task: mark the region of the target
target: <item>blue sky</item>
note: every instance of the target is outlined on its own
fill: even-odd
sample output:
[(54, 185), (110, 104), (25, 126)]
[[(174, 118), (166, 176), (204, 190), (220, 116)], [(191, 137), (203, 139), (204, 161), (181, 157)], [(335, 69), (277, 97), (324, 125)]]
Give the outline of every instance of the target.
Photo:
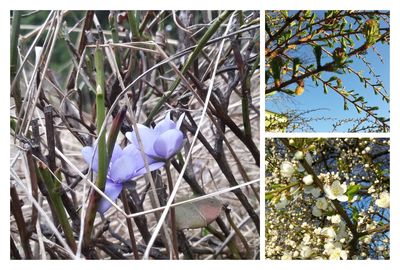
[[(336, 119), (331, 119), (315, 121), (309, 123), (314, 130), (318, 132), (327, 132), (332, 131), (334, 123), (341, 119), (350, 118), (359, 118), (365, 114), (358, 114), (356, 109), (349, 103), (349, 110), (343, 110), (343, 98), (328, 88), (328, 95), (324, 94), (322, 83), (318, 86), (310, 79), (305, 81), (305, 92), (300, 96), (290, 97), (285, 94), (277, 94), (273, 96), (271, 101), (266, 101), (265, 105), (267, 109), (275, 112), (284, 112), (290, 109), (294, 109), (299, 112), (308, 110), (319, 109), (323, 109), (305, 115), (308, 118), (314, 118), (323, 117)], [(371, 87), (366, 89), (355, 74), (337, 74), (330, 72), (321, 76), (325, 79), (329, 79), (332, 76), (336, 76), (342, 79), (343, 85), (348, 90), (353, 90), (363, 96), (364, 96), (369, 106), (377, 106), (380, 108), (377, 112), (379, 116), (389, 118), (389, 104), (382, 100), (381, 95), (375, 95)], [(370, 62), (375, 71), (380, 77), (388, 94), (390, 89), (389, 66), (390, 66), (389, 57), (390, 50), (388, 45), (383, 45), (379, 43), (375, 45), (376, 50), (380, 53), (384, 61), (384, 65), (372, 48), (369, 48), (365, 56), (366, 60)], [(356, 57), (352, 57), (353, 63), (349, 65), (356, 71), (362, 71), (366, 77), (371, 77), (371, 83), (375, 82), (375, 78), (368, 74), (368, 70), (364, 63)], [(301, 57), (310, 63), (314, 63), (315, 61), (311, 46), (306, 45), (299, 49), (297, 53), (301, 53)], [(345, 132), (353, 126), (351, 122), (340, 127), (336, 131), (341, 132)], [(362, 46), (361, 42), (355, 40), (355, 47)], [(294, 90), (297, 85), (294, 84), (287, 88)], [(322, 64), (332, 59), (326, 59), (322, 58)], [(298, 132), (303, 130), (294, 130)]]

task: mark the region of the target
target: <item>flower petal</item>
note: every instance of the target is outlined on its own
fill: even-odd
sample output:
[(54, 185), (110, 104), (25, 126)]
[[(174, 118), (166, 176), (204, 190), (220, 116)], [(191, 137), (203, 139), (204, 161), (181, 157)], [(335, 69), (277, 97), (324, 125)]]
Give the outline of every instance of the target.
[(339, 195), (338, 197), (337, 195), (337, 200), (343, 202), (347, 202), (348, 200), (348, 196), (344, 195)]
[(113, 181), (117, 183), (121, 183), (131, 179), (135, 174), (137, 170), (135, 166), (135, 158), (129, 155), (122, 155), (120, 158), (113, 162), (109, 170), (109, 174), (108, 175)]
[(159, 136), (156, 140), (154, 144), (154, 152), (160, 157), (164, 159), (168, 159), (174, 155), (182, 148), (183, 144), (183, 133), (180, 131), (176, 129), (172, 129), (165, 132)]
[[(139, 124), (137, 124), (139, 135), (144, 148), (144, 152), (149, 155), (155, 155), (154, 151), (153, 150), (153, 145), (157, 137), (156, 136), (155, 131), (143, 125)], [(128, 132), (125, 134), (128, 140), (135, 145), (137, 149), (140, 149), (138, 141), (135, 133), (134, 131), (132, 132)]]
[(340, 185), (341, 187), (344, 191), (345, 193), (347, 190), (347, 185), (345, 182)]
[(332, 200), (336, 199), (336, 197), (332, 194), (331, 187), (328, 185), (324, 185), (324, 189), (325, 195), (326, 197)]
[(114, 147), (111, 159), (111, 162), (113, 162), (117, 159), (122, 155), (122, 148), (117, 144), (115, 144)]
[[(154, 162), (156, 163), (149, 164), (149, 168), (150, 172), (158, 169), (164, 166), (165, 162)], [(145, 174), (147, 171), (146, 172), (146, 167), (145, 167), (141, 169), (137, 172), (137, 175)]]
[(167, 113), (167, 114), (166, 118), (161, 121), (155, 126), (154, 131), (156, 135), (157, 136), (158, 136), (169, 130), (174, 129), (176, 128), (176, 124), (170, 119), (170, 113)]
[[(122, 190), (123, 185), (118, 183), (114, 183), (113, 181), (107, 179), (107, 180), (104, 192), (111, 200), (115, 202)], [(102, 198), (99, 203), (98, 212), (101, 212), (99, 213), (103, 214), (112, 206), (111, 203), (106, 200), (107, 199)]]
[[(84, 146), (81, 151), (83, 156), (83, 158), (88, 165), (92, 164), (91, 167), (94, 172), (97, 172), (98, 170), (98, 159), (97, 150), (96, 153), (93, 153), (94, 152), (94, 148), (90, 146)], [(94, 154), (94, 156), (92, 155)]]
[[(136, 148), (136, 146), (132, 144), (128, 145), (123, 149), (123, 155), (127, 155), (131, 157), (134, 161), (134, 162), (132, 165), (136, 171), (144, 167), (144, 162), (140, 150)], [(148, 162), (150, 163), (152, 160), (146, 156)]]

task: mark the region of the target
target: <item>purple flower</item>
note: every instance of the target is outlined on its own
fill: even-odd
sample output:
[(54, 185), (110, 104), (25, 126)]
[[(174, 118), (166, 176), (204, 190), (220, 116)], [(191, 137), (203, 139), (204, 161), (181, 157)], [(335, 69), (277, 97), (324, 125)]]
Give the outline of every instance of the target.
[[(167, 160), (176, 154), (183, 146), (183, 133), (179, 129), (184, 117), (183, 113), (175, 124), (170, 118), (170, 112), (168, 112), (164, 120), (160, 121), (153, 129), (140, 124), (137, 125), (144, 152), (148, 158), (147, 161), (151, 170), (155, 170), (163, 166)], [(135, 132), (134, 131), (125, 133), (128, 140), (138, 149), (140, 148)]]
[[(104, 192), (113, 202), (117, 199), (122, 190), (124, 182), (144, 173), (138, 172), (145, 166), (139, 150), (133, 145), (128, 145), (122, 150), (119, 145), (115, 145), (109, 165), (107, 174), (107, 178)], [(98, 151), (96, 151), (93, 158), (94, 147), (87, 146), (82, 149), (82, 154), (85, 162), (92, 165), (92, 170), (97, 173), (98, 171)], [(102, 214), (108, 210), (112, 206), (106, 199), (102, 198), (99, 204), (98, 211)]]

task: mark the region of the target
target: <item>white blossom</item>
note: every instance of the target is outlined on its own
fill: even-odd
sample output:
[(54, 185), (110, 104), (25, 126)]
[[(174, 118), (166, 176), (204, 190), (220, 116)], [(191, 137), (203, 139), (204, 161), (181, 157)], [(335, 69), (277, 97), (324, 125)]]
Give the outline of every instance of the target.
[(313, 177), (312, 175), (305, 175), (307, 176), (303, 177), (302, 181), (303, 181), (305, 185), (310, 185), (314, 182)]
[(301, 247), (300, 256), (304, 259), (305, 259), (309, 258), (312, 254), (312, 249), (308, 246), (303, 246)]
[(379, 199), (377, 199), (375, 203), (378, 207), (385, 208), (389, 208), (390, 206), (390, 195), (386, 190), (379, 195)]
[(292, 163), (288, 161), (283, 161), (280, 167), (280, 170), (281, 176), (289, 178), (293, 175), (294, 171), (294, 167)]
[(290, 253), (286, 252), (281, 256), (281, 260), (292, 260), (292, 255)]
[(313, 206), (312, 210), (312, 214), (317, 217), (321, 217), (322, 216), (322, 212), (317, 206)]
[(363, 242), (366, 244), (370, 244), (372, 239), (372, 236), (370, 235), (368, 235), (364, 237)]
[(304, 233), (303, 241), (302, 239), (303, 244), (309, 244), (311, 239), (311, 237), (307, 232), (305, 235)]
[(347, 260), (347, 252), (343, 250), (341, 244), (339, 243), (329, 243), (324, 246), (324, 253), (326, 253), (329, 257), (330, 260), (341, 260), (339, 259)]
[(334, 239), (336, 237), (336, 233), (334, 229), (331, 227), (325, 227), (321, 230), (321, 234), (326, 237), (330, 239)]
[(324, 185), (324, 190), (326, 195), (329, 199), (334, 200), (336, 199), (342, 202), (344, 202), (348, 200), (348, 196), (344, 194), (347, 190), (347, 186), (346, 183), (342, 183), (342, 184), (337, 180), (336, 180), (331, 184), (333, 185)]
[(298, 160), (302, 160), (304, 157), (304, 153), (301, 151), (297, 151), (294, 156), (295, 159)]
[(322, 210), (326, 210), (328, 206), (328, 201), (323, 197), (319, 198), (316, 201), (316, 206), (317, 208)]
[(335, 224), (339, 224), (341, 221), (341, 216), (337, 214), (335, 215), (334, 215), (330, 217), (331, 222)]

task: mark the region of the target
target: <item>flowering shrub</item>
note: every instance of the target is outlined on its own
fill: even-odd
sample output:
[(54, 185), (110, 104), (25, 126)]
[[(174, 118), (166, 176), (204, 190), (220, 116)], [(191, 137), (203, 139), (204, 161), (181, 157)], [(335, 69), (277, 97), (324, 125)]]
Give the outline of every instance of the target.
[(389, 210), (390, 206), (389, 147), (389, 140), (364, 138), (360, 139), (341, 138), (331, 139), (267, 139), (266, 147), (266, 258), (273, 259), (330, 259), (334, 260), (359, 259), (389, 259), (390, 223)]
[[(334, 131), (345, 132), (388, 132), (390, 128), (389, 106), (390, 94), (388, 71), (385, 67), (390, 58), (390, 11), (376, 10), (267, 10), (265, 14), (265, 110), (265, 129), (270, 132), (330, 132)], [(342, 110), (347, 112), (343, 115)]]

